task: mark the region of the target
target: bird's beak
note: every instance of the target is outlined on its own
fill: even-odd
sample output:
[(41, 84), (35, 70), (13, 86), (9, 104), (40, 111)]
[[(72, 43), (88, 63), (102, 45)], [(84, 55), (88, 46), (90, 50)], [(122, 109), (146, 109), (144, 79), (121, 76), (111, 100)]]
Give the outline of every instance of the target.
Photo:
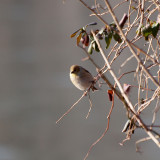
[(71, 71), (71, 74), (75, 73), (73, 72), (75, 71)]

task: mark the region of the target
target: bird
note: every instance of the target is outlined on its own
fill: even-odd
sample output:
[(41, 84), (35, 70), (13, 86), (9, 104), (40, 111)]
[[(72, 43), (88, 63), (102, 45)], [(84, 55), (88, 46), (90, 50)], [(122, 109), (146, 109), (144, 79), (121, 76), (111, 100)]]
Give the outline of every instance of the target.
[(70, 68), (70, 79), (71, 81), (74, 85), (76, 87), (80, 90), (83, 90), (84, 91), (90, 88), (92, 89), (92, 91), (98, 90), (94, 85), (95, 81), (93, 77), (89, 71), (88, 71), (84, 68), (80, 66), (76, 65), (72, 65)]

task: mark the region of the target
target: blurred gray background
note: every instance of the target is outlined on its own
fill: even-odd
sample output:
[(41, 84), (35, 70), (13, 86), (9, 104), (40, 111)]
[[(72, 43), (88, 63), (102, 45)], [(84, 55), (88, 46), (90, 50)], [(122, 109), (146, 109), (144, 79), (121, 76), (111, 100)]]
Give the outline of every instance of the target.
[[(86, 57), (83, 51), (76, 46), (76, 39), (71, 39), (69, 35), (82, 26), (94, 21), (100, 23), (97, 18), (88, 16), (90, 12), (79, 2), (74, 0), (66, 0), (65, 4), (60, 0), (1, 0), (0, 3), (0, 99), (0, 160), (79, 160), (83, 159), (91, 144), (100, 137), (107, 125), (107, 117), (111, 104), (108, 99), (107, 92), (108, 87), (106, 86), (98, 93), (91, 94), (93, 108), (88, 119), (85, 119), (89, 108), (89, 103), (86, 97), (58, 124), (55, 124), (56, 120), (81, 96), (82, 92), (75, 88), (71, 83), (69, 79), (69, 69), (72, 64), (77, 64), (82, 65), (89, 70), (94, 76), (96, 73), (95, 69), (89, 61), (82, 62), (81, 59)], [(118, 159), (129, 160), (133, 160), (137, 159), (142, 160), (159, 159), (160, 153), (156, 145), (152, 142), (146, 142), (141, 145), (142, 155), (135, 152), (135, 141), (147, 135), (139, 130), (134, 134), (131, 141), (125, 143), (124, 148), (118, 144), (126, 137), (121, 131), (126, 120), (125, 111), (122, 104), (119, 101), (115, 103), (115, 107), (111, 116), (110, 128), (104, 139), (94, 147), (89, 156), (88, 160)], [(103, 65), (103, 61), (99, 55), (93, 55), (97, 62)], [(116, 13), (119, 18), (123, 16), (124, 8), (120, 8)], [(107, 17), (109, 23), (113, 21)], [(134, 65), (134, 61), (129, 64)], [(89, 0), (90, 4), (94, 1)], [(121, 1), (115, 1), (116, 4)]]

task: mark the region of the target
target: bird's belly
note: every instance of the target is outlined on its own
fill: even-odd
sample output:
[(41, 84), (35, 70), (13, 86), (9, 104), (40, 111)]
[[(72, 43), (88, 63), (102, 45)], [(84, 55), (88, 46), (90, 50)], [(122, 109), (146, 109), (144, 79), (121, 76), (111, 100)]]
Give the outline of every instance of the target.
[(85, 90), (91, 86), (91, 81), (85, 79), (81, 79), (77, 77), (78, 78), (74, 77), (71, 77), (71, 80), (74, 85), (79, 89), (81, 90)]

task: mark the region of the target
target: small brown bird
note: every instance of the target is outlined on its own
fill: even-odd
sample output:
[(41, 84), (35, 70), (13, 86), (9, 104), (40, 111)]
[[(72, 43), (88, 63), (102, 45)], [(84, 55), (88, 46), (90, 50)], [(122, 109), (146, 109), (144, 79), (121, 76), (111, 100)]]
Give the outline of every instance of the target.
[(90, 72), (83, 68), (83, 67), (76, 65), (72, 65), (70, 68), (70, 78), (72, 82), (77, 88), (81, 90), (85, 90), (89, 88), (90, 86), (93, 91), (95, 90), (99, 90), (94, 86), (94, 79)]

